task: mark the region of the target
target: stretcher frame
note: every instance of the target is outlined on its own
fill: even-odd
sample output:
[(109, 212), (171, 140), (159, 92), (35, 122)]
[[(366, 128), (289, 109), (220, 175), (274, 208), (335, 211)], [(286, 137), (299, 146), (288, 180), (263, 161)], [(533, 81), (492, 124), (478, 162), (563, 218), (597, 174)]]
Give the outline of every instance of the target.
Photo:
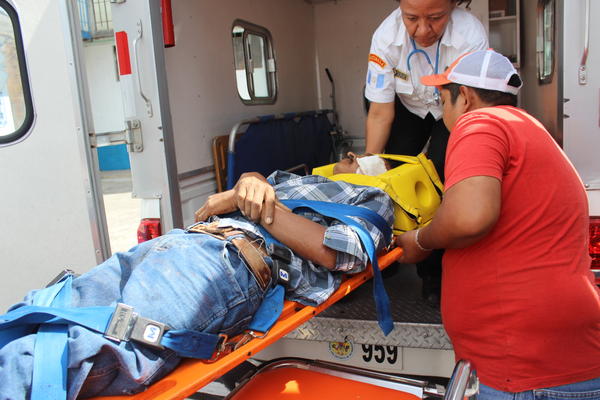
[[(220, 357), (215, 362), (208, 362), (200, 360), (186, 359), (173, 371), (163, 378), (149, 387), (146, 391), (134, 395), (94, 397), (95, 400), (171, 400), (184, 399), (232, 369), (301, 325), (329, 307), (373, 277), (373, 269), (369, 267), (359, 274), (349, 275), (342, 282), (340, 286), (325, 302), (318, 306), (305, 306), (298, 303), (286, 300), (280, 317), (267, 334), (262, 337), (256, 337), (231, 352)], [(377, 256), (380, 269), (384, 269), (399, 259), (402, 254), (402, 248), (394, 248)]]

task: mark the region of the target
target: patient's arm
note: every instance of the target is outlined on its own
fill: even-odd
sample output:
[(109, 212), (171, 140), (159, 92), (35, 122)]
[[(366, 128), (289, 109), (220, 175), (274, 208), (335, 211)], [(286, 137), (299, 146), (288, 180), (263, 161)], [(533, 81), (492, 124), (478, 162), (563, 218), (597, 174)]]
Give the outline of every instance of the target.
[(262, 219), (267, 224), (272, 222), (275, 205), (278, 202), (273, 188), (260, 173), (243, 173), (234, 188), (227, 191), (210, 195), (204, 205), (195, 212), (195, 222), (203, 221), (214, 215), (226, 214), (235, 211), (239, 209), (244, 216), (253, 221), (258, 222)]
[(196, 221), (203, 221), (212, 216), (232, 212), (238, 209), (248, 218), (260, 223), (276, 238), (300, 256), (317, 264), (330, 269), (335, 267), (338, 252), (323, 245), (326, 227), (301, 216), (294, 214), (277, 200), (272, 186), (259, 173), (248, 173), (242, 175), (235, 187), (230, 190), (209, 196), (207, 201), (195, 214)]
[(237, 206), (235, 202), (234, 193), (233, 189), (228, 191), (217, 193), (209, 196), (207, 200), (202, 207), (195, 212), (195, 222), (204, 221), (214, 215), (219, 215), (229, 213), (237, 210)]
[(275, 206), (273, 222), (270, 224), (261, 223), (265, 229), (281, 242), (290, 248), (298, 255), (305, 259), (309, 260), (328, 269), (332, 269), (336, 266), (337, 252), (323, 244), (325, 232), (327, 228), (304, 217), (292, 213), (289, 209), (278, 206)]

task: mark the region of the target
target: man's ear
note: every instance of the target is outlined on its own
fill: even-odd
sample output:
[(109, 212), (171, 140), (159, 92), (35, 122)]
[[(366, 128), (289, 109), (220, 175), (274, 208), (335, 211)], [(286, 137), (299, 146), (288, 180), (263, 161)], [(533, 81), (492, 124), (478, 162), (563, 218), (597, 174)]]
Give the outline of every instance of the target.
[(480, 101), (479, 97), (475, 91), (471, 88), (466, 86), (460, 86), (459, 90), (462, 96), (463, 113), (465, 113), (481, 107), (480, 105)]

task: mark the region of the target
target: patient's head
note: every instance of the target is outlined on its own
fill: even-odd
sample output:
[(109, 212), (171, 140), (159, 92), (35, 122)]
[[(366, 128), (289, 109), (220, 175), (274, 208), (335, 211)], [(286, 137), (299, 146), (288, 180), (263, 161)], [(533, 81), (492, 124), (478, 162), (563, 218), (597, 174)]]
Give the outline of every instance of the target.
[(376, 155), (368, 154), (357, 155), (352, 152), (348, 152), (345, 158), (335, 164), (333, 171), (334, 174), (350, 173), (356, 173), (366, 175), (375, 176), (387, 171), (389, 166), (386, 160)]

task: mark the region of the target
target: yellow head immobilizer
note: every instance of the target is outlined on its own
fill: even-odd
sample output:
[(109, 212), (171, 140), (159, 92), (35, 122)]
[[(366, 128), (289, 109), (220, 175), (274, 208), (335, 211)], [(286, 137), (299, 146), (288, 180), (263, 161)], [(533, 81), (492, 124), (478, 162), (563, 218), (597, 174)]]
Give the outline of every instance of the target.
[(432, 162), (421, 153), (417, 157), (385, 154), (377, 155), (385, 159), (403, 163), (377, 176), (370, 176), (351, 173), (333, 175), (333, 168), (335, 164), (331, 164), (313, 169), (313, 174), (324, 176), (333, 180), (339, 180), (355, 184), (378, 187), (385, 191), (394, 200), (394, 210), (395, 220), (393, 228), (394, 234), (399, 234), (425, 225), (430, 222), (437, 208), (441, 202), (441, 195), (443, 191), (443, 186)]

